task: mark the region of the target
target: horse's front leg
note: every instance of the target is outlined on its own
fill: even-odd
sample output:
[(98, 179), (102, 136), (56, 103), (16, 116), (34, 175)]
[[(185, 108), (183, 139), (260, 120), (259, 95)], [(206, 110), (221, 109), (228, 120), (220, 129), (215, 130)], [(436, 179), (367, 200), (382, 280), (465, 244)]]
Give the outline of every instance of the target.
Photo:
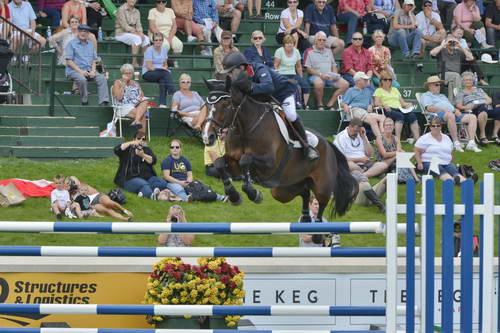
[(312, 219), (309, 210), (310, 193), (309, 189), (306, 189), (300, 194), (302, 198), (302, 208), (300, 222), (312, 222)]
[(226, 165), (226, 161), (224, 157), (214, 160), (214, 165), (220, 176), (224, 186), (224, 190), (225, 194), (229, 197), (229, 200), (232, 205), (239, 205), (242, 203), (242, 199), (239, 193), (232, 184), (230, 175), (227, 171)]
[(241, 158), (239, 163), (242, 171), (243, 181), (242, 189), (247, 195), (250, 200), (256, 203), (260, 203), (263, 199), (263, 195), (261, 191), (254, 188), (251, 182), (250, 169), (253, 163), (253, 156), (250, 154), (244, 154)]

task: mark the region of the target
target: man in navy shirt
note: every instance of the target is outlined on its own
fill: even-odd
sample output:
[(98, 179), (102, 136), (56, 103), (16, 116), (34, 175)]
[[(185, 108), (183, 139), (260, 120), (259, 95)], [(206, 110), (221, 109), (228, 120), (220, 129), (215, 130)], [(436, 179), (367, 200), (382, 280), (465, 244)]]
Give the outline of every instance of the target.
[(340, 39), (336, 23), (336, 19), (334, 11), (331, 6), (326, 4), (326, 0), (315, 0), (314, 4), (310, 4), (306, 7), (304, 17), (305, 27), (305, 31), (309, 36), (309, 42), (314, 45), (314, 36), (318, 31), (322, 31), (327, 35), (326, 47), (330, 48), (334, 55), (340, 56), (345, 45), (344, 41)]

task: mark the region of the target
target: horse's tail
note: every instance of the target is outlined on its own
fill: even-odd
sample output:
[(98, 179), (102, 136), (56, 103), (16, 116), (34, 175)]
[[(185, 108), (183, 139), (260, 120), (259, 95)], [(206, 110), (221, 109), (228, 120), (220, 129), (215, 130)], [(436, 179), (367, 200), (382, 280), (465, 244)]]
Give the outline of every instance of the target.
[(355, 199), (358, 193), (358, 183), (350, 172), (347, 160), (341, 151), (331, 142), (327, 141), (329, 143), (335, 154), (337, 162), (337, 176), (335, 182), (333, 193), (335, 202), (330, 211), (330, 219), (337, 215), (341, 216), (345, 214)]

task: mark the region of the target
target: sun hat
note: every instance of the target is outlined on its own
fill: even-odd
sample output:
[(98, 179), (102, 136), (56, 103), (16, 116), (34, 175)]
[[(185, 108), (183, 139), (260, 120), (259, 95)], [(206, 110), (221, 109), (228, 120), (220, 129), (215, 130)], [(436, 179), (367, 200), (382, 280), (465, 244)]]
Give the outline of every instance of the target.
[(481, 56), (481, 61), (487, 63), (491, 64), (496, 63), (498, 62), (494, 60), (493, 61), (491, 54), (487, 53), (483, 53)]
[(428, 85), (434, 83), (438, 83), (442, 84), (445, 82), (439, 78), (439, 77), (435, 75), (436, 76), (430, 76), (426, 81), (424, 84), (424, 88), (426, 88), (427, 90)]

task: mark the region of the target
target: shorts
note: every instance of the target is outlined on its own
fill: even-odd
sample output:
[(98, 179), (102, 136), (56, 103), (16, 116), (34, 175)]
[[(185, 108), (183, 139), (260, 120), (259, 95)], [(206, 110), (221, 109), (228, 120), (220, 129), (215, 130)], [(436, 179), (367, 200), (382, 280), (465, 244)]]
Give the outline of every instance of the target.
[[(439, 118), (440, 120), (444, 122), (445, 121), (444, 117), (446, 113), (446, 112), (450, 112), (452, 111), (440, 111), (436, 113), (435, 113)], [(461, 121), (465, 114), (462, 113), (462, 115), (457, 117), (458, 116), (454, 116), (456, 117), (456, 123), (461, 122)]]
[(366, 163), (356, 164), (364, 171), (366, 171), (370, 169), (376, 162), (375, 161), (371, 161)]
[(364, 122), (366, 118), (367, 118), (369, 113), (366, 110), (359, 107), (351, 107), (350, 110), (353, 118), (358, 118), (362, 121)]
[(484, 112), (486, 112), (489, 118), (490, 118), (496, 121), (500, 120), (500, 107), (497, 107), (493, 109), (489, 109), (486, 105), (482, 104), (480, 105), (479, 105), (472, 110), (472, 113), (477, 116), (481, 113)]
[[(326, 87), (333, 87), (338, 88), (338, 83), (341, 77), (338, 73), (338, 76), (333, 79), (334, 80), (329, 80), (323, 81)], [(314, 84), (314, 81), (320, 76), (316, 75), (310, 75), (308, 78), (310, 84)]]
[(130, 46), (140, 46), (145, 47), (150, 45), (150, 40), (148, 36), (144, 35), (144, 39), (141, 39), (138, 35), (130, 33), (124, 33), (122, 34), (114, 36), (116, 40)]
[(91, 206), (92, 206), (96, 205), (100, 203), (100, 198), (104, 195), (101, 193), (97, 193), (91, 201)]
[[(435, 172), (431, 171), (430, 174), (434, 176), (439, 176), (446, 174), (448, 174), (453, 177), (456, 175), (459, 175), (459, 172), (456, 166), (452, 163), (448, 164), (440, 164), (439, 166), (439, 170), (440, 174), (438, 175)], [(429, 170), (430, 164), (430, 162), (422, 162), (423, 166), (422, 174), (427, 174)]]
[[(334, 44), (335, 43), (340, 40), (339, 38), (332, 36), (328, 36), (326, 40), (325, 45), (328, 48), (332, 48)], [(309, 39), (308, 39), (312, 46), (313, 45), (314, 45), (315, 36), (309, 36)]]
[(117, 115), (120, 117), (126, 117), (136, 106), (132, 104), (126, 104), (118, 106)]

